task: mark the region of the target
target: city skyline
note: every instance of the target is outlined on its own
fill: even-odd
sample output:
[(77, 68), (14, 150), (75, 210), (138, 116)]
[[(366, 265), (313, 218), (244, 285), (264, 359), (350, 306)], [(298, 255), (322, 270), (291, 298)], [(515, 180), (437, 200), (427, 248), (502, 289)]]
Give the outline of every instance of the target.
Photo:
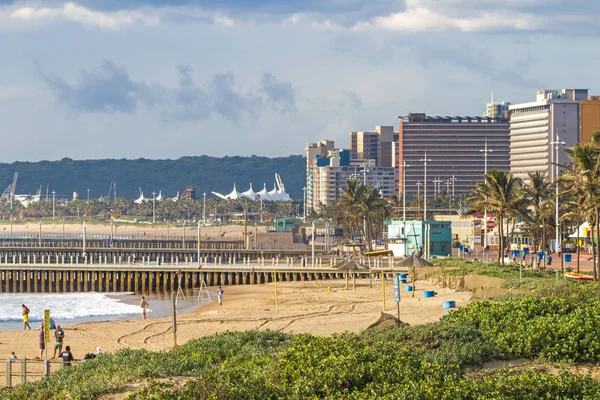
[(600, 13), (600, 5), (562, 1), (505, 1), (501, 6), (489, 1), (453, 0), (440, 5), (431, 0), (406, 0), (401, 7), (394, 1), (373, 1), (366, 5), (356, 1), (223, 1), (217, 2), (177, 0), (73, 1), (0, 1), (0, 48), (5, 56), (0, 67), (0, 118), (4, 134), (4, 147), (16, 150), (2, 153), (0, 162), (72, 159), (136, 158), (171, 159), (198, 154), (279, 156), (302, 154), (306, 143), (329, 138), (347, 148), (349, 131), (367, 131), (378, 125), (398, 125), (394, 116), (423, 111), (430, 115), (482, 115), (493, 91), (495, 101), (527, 102), (536, 88), (585, 87), (596, 94), (600, 85), (594, 70), (597, 56), (589, 50), (598, 42), (594, 17)]

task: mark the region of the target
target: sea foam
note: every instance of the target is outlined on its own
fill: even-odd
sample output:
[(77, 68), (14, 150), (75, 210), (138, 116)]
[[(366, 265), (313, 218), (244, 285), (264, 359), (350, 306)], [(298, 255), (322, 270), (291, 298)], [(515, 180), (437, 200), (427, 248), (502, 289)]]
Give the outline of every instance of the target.
[(80, 318), (106, 316), (116, 316), (128, 314), (140, 313), (140, 306), (129, 304), (101, 293), (88, 293), (40, 294), (0, 294), (0, 322), (22, 321), (21, 304), (25, 304), (31, 310), (29, 320), (34, 322), (43, 321), (44, 309), (50, 309), (51, 318), (58, 322), (66, 320)]

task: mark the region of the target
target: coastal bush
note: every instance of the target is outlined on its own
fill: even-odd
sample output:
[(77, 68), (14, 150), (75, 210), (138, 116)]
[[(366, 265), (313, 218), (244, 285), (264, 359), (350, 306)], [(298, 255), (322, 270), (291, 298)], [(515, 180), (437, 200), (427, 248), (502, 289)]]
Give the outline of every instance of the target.
[(410, 348), (417, 348), (423, 351), (423, 357), (430, 362), (458, 364), (461, 368), (476, 367), (481, 366), (486, 362), (499, 357), (500, 352), (494, 344), (487, 340), (481, 331), (471, 326), (456, 324), (445, 321), (441, 321), (437, 323), (410, 327), (389, 327), (382, 329), (374, 329), (365, 331), (361, 335), (368, 344), (379, 341), (390, 341), (399, 342)]
[(594, 285), (572, 285), (571, 289), (561, 288), (547, 298), (530, 295), (499, 302), (476, 302), (451, 312), (437, 323), (421, 326), (365, 330), (361, 334), (348, 333), (323, 337), (254, 331), (221, 333), (191, 341), (172, 351), (153, 352), (127, 349), (101, 356), (77, 366), (60, 370), (43, 380), (0, 392), (0, 399), (94, 399), (102, 395), (122, 391), (127, 383), (140, 380), (148, 383), (129, 399), (289, 399), (322, 398), (366, 399), (375, 398), (406, 399), (535, 399), (542, 398), (587, 399), (600, 398), (600, 384), (590, 378), (563, 372), (554, 374), (542, 369), (480, 370), (476, 369), (492, 359), (530, 358), (559, 362), (600, 361), (600, 340), (596, 333), (600, 328), (600, 300)]
[(469, 326), (482, 332), (486, 340), (496, 346), (503, 357), (515, 357), (540, 358), (555, 362), (600, 361), (600, 339), (596, 333), (600, 327), (600, 301), (593, 297), (584, 302), (577, 301), (578, 295), (571, 297), (540, 297), (529, 295), (519, 299), (514, 298), (501, 302), (476, 302), (457, 310), (442, 319), (444, 321), (456, 325)]

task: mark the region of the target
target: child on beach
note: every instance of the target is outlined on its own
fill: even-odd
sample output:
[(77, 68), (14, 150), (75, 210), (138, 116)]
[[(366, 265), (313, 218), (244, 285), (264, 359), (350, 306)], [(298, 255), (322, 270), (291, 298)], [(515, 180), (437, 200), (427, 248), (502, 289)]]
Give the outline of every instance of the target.
[(141, 301), (140, 306), (142, 309), (142, 315), (143, 319), (147, 319), (146, 318), (147, 309), (149, 308), (149, 303), (146, 301), (144, 296), (142, 296), (142, 300)]
[(71, 361), (75, 360), (74, 359), (73, 356), (71, 352), (70, 346), (66, 346), (65, 349), (65, 350), (61, 355), (61, 356), (63, 360), (63, 366), (66, 367), (70, 367), (71, 365)]
[(31, 327), (28, 322), (28, 319), (30, 311), (23, 303), (22, 305), (22, 313), (24, 328), (25, 331), (28, 327), (28, 329), (31, 330)]

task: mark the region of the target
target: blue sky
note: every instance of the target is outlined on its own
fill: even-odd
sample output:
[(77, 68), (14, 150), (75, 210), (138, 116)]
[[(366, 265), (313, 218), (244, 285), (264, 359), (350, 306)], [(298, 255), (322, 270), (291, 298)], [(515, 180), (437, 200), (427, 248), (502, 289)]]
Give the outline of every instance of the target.
[(600, 3), (584, 0), (374, 0), (367, 2), (354, 0), (290, 1), (260, 0), (172, 1), (150, 0), (12, 1), (0, 0), (0, 121), (4, 141), (0, 161), (106, 158), (175, 158), (191, 155), (252, 155), (281, 156), (303, 153), (306, 142), (330, 138), (340, 146), (348, 146), (348, 131), (373, 129), (377, 125), (396, 125), (395, 116), (417, 111), (435, 115), (481, 115), (493, 90), (495, 99), (516, 102), (533, 101), (535, 88), (589, 87), (591, 94), (600, 94), (600, 79), (597, 72), (600, 25)]

